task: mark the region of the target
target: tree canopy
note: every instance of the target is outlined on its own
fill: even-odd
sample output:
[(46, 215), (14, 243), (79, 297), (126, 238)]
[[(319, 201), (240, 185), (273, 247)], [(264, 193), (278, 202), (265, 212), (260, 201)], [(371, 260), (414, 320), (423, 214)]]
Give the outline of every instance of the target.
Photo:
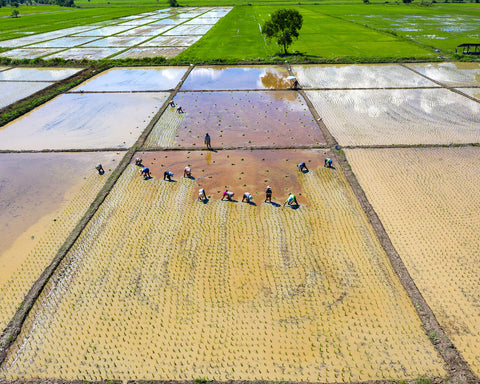
[(303, 22), (303, 17), (296, 9), (280, 9), (271, 14), (271, 19), (266, 21), (262, 27), (262, 34), (266, 35), (267, 39), (275, 39), (279, 45), (283, 46), (286, 55), (288, 46), (293, 42), (293, 38), (298, 38), (300, 29), (301, 29)]

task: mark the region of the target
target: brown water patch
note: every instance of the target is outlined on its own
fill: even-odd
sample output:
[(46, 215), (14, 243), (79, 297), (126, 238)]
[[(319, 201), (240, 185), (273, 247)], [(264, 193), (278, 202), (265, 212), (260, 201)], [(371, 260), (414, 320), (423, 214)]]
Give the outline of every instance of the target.
[(317, 145), (326, 143), (323, 136), (303, 99), (295, 91), (251, 92), (235, 91), (234, 92), (178, 93), (174, 99), (177, 105), (182, 106), (186, 112), (183, 123), (177, 131), (177, 135), (174, 147), (203, 147), (205, 133), (209, 133), (213, 148), (232, 146), (260, 146), (267, 145), (276, 146)]
[(286, 67), (276, 66), (237, 66), (233, 67), (227, 66), (213, 66), (209, 67), (195, 67), (182, 86), (181, 90), (196, 90), (255, 89), (274, 89), (287, 88), (291, 86), (291, 82), (287, 79), (289, 73)]
[(253, 201), (258, 204), (264, 201), (266, 185), (271, 185), (273, 192), (273, 200), (283, 204), (290, 192), (296, 193), (300, 204), (306, 204), (308, 200), (304, 193), (300, 180), (305, 176), (298, 171), (297, 164), (304, 161), (311, 171), (323, 165), (324, 160), (328, 155), (326, 150), (232, 150), (215, 152), (209, 151), (179, 151), (149, 152), (137, 155), (136, 157), (141, 157), (145, 166), (149, 167), (154, 178), (163, 178), (163, 171), (168, 170), (174, 173), (173, 179), (178, 180), (183, 176), (183, 169), (190, 165), (196, 186), (193, 198), (197, 198), (198, 188), (204, 188), (208, 196), (215, 200), (220, 199), (224, 190), (227, 188), (235, 193), (235, 200), (241, 200), (244, 192), (250, 192), (254, 197)]

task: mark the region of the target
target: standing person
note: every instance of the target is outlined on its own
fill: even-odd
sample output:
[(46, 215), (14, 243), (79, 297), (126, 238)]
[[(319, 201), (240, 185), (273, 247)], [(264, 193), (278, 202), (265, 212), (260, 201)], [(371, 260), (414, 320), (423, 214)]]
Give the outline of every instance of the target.
[(144, 178), (146, 180), (151, 177), (151, 175), (148, 167), (145, 167), (140, 170), (140, 176), (141, 174)]
[(223, 195), (221, 199), (223, 202), (224, 198), (227, 198), (228, 201), (232, 201), (233, 195), (234, 197), (234, 192), (228, 191), (228, 189), (226, 189), (223, 193)]
[(307, 167), (305, 162), (302, 162), (298, 164), (298, 167), (301, 172), (303, 172), (305, 170), (306, 172), (310, 172), (309, 171)]
[(267, 202), (267, 199), (271, 204), (272, 200), (271, 202), (272, 194), (272, 190), (270, 186), (267, 186), (265, 191), (266, 195), (265, 202)]
[(166, 180), (171, 181), (171, 176), (172, 178), (174, 174), (168, 170), (164, 172), (163, 180)]
[(184, 175), (182, 176), (190, 178), (192, 177), (191, 174), (191, 168), (188, 166), (187, 165), (184, 169)]
[(296, 196), (292, 193), (290, 193), (287, 199), (284, 203), (283, 206), (288, 203), (289, 206), (295, 205), (299, 205), (297, 201)]
[(200, 190), (199, 188), (199, 193), (198, 200), (200, 201), (204, 201), (204, 203), (207, 199), (207, 197), (204, 189), (202, 188)]
[(205, 136), (204, 142), (208, 150), (211, 150), (212, 149), (211, 144), (211, 139), (209, 134), (207, 132)]
[(329, 158), (325, 158), (324, 167), (331, 168), (332, 166), (332, 160)]
[(103, 175), (105, 172), (102, 165), (100, 163), (94, 168), (98, 171), (99, 175)]
[(251, 203), (251, 201), (253, 198), (253, 197), (249, 192), (245, 192), (243, 195), (242, 202), (246, 202), (245, 201), (248, 203)]

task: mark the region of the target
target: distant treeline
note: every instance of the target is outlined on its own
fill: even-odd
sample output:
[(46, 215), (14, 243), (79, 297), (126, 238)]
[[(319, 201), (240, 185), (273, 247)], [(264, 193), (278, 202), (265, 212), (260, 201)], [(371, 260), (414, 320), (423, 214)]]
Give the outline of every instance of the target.
[(17, 7), (21, 5), (31, 5), (29, 6), (38, 5), (56, 5), (60, 6), (71, 7), (75, 6), (74, 1), (75, 0), (35, 0), (37, 1), (29, 0), (0, 0), (0, 7), (3, 7), (9, 5), (13, 7)]

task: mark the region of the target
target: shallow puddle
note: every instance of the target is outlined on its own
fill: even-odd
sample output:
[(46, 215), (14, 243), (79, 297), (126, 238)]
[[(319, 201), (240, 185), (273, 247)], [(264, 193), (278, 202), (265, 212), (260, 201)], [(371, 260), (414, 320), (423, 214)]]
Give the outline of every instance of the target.
[(47, 56), (46, 59), (59, 58), (77, 60), (87, 59), (90, 60), (99, 60), (110, 56), (122, 51), (125, 48), (72, 48)]
[(245, 150), (211, 151), (171, 151), (138, 153), (134, 156), (143, 158), (143, 165), (149, 167), (154, 178), (163, 180), (163, 173), (167, 170), (174, 173), (173, 180), (179, 181), (183, 176), (183, 171), (186, 166), (190, 166), (196, 186), (192, 199), (196, 199), (198, 188), (204, 188), (208, 197), (214, 200), (221, 199), (223, 192), (226, 188), (235, 193), (234, 199), (241, 201), (244, 192), (250, 192), (254, 197), (253, 202), (260, 204), (265, 200), (265, 190), (268, 184), (272, 189), (274, 200), (278, 203), (283, 203), (291, 192), (296, 194), (300, 204), (308, 204), (298, 178), (301, 174), (296, 165), (304, 161), (312, 171), (322, 165), (327, 154), (328, 150)]
[(24, 59), (33, 59), (39, 57), (46, 56), (59, 51), (59, 48), (36, 48), (38, 49), (18, 48), (20, 49), (15, 49), (0, 53), (0, 57), (4, 57)]
[(0, 72), (0, 82), (5, 80), (16, 81), (59, 81), (67, 78), (81, 71), (83, 68), (27, 68), (17, 67), (5, 72)]
[(462, 63), (458, 62), (454, 63), (449, 63), (444, 63), (414, 64), (406, 64), (410, 67), (426, 76), (449, 86), (480, 86), (480, 63)]
[(123, 91), (127, 92), (134, 91), (153, 91), (166, 90), (175, 88), (188, 68), (186, 67), (134, 67), (130, 68), (113, 68), (103, 72), (90, 79), (73, 89), (73, 91), (83, 91), (87, 92), (92, 91), (96, 92), (109, 91)]
[(149, 38), (144, 36), (110, 36), (112, 37), (103, 38), (83, 45), (83, 47), (127, 47), (139, 44)]
[(51, 82), (0, 82), (0, 108), (3, 108), (11, 104), (35, 93), (51, 85)]
[(0, 129), (0, 149), (17, 150), (27, 150), (86, 148), (127, 148), (133, 144), (168, 97), (168, 93), (146, 93), (124, 94), (63, 94)]
[[(181, 115), (183, 120), (176, 133), (174, 147), (204, 147), (204, 134), (209, 133), (213, 148), (253, 146), (274, 146), (293, 147), (297, 145), (317, 145), (325, 143), (321, 132), (302, 98), (295, 91), (257, 92), (248, 92), (237, 91), (233, 92), (178, 93), (174, 99), (175, 103), (187, 112)], [(172, 119), (178, 119), (179, 115), (170, 107), (164, 112)]]
[(212, 67), (195, 67), (189, 75), (182, 86), (181, 90), (199, 90), (256, 89), (270, 89), (287, 88), (291, 86), (291, 82), (286, 78), (290, 75), (285, 67), (277, 66), (214, 66)]
[(165, 48), (147, 47), (141, 48), (143, 47), (136, 47), (128, 50), (114, 57), (117, 58), (133, 58), (152, 57), (161, 56), (167, 58), (172, 58), (178, 55), (184, 51), (187, 47), (171, 47)]
[(380, 65), (296, 65), (292, 67), (293, 71), (297, 77), (299, 82), (302, 87), (315, 88), (374, 88), (397, 87), (436, 87), (436, 84), (405, 68), (395, 64)]
[(306, 91), (315, 108), (332, 134), (341, 145), (381, 145), (404, 144), (434, 144), (471, 143), (480, 141), (480, 127), (478, 121), (480, 110), (480, 104), (449, 90), (443, 89), (411, 89), (379, 90), (342, 90), (320, 91)]
[(199, 40), (203, 36), (167, 36), (161, 35), (163, 36), (159, 36), (140, 45), (142, 47), (149, 47), (170, 46), (189, 46)]

